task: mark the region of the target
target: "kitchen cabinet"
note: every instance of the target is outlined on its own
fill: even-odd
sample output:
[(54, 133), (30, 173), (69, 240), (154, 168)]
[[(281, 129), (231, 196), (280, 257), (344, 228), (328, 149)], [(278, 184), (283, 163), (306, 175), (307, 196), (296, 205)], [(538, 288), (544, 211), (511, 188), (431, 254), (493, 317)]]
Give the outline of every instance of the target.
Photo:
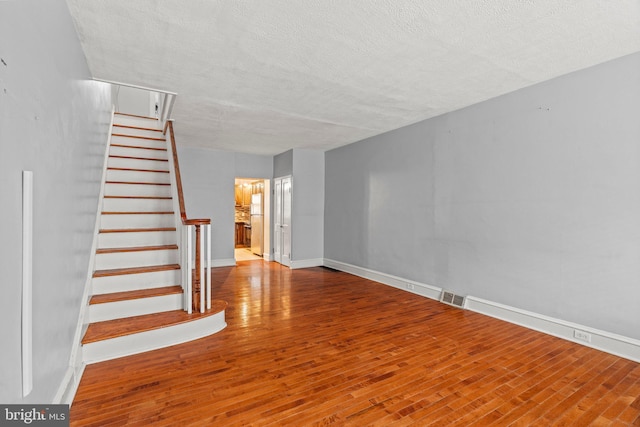
[(246, 238), (245, 227), (245, 223), (243, 222), (236, 222), (235, 225), (235, 246), (238, 247), (242, 247), (246, 246), (245, 242)]
[(245, 224), (244, 227), (245, 228), (244, 243), (245, 246), (250, 248), (251, 246), (251, 233), (252, 229), (251, 225), (247, 224)]
[(242, 206), (242, 186), (238, 184), (239, 185), (235, 185), (235, 205), (238, 206)]
[(235, 186), (235, 206), (249, 206), (251, 203), (251, 195), (255, 192), (254, 188), (256, 184), (249, 185), (245, 185), (239, 184)]
[(247, 186), (243, 186), (243, 206), (250, 206), (251, 204), (251, 197), (253, 185), (249, 185)]

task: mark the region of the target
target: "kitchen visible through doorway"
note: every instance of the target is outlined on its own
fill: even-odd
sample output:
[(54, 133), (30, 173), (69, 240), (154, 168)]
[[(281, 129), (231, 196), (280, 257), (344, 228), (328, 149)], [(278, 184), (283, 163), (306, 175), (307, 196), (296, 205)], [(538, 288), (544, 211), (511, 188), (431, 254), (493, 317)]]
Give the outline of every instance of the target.
[(265, 209), (265, 183), (263, 179), (240, 178), (236, 178), (235, 183), (235, 250), (242, 249), (242, 252), (236, 251), (236, 261), (238, 257), (245, 258), (246, 251), (250, 255), (261, 257), (264, 255), (264, 233), (265, 223), (264, 219)]

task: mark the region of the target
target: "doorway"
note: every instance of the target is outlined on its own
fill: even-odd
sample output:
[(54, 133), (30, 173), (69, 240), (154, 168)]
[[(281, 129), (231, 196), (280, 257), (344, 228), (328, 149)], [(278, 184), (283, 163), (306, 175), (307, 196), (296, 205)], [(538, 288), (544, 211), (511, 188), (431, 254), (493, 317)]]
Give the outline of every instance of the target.
[(268, 220), (265, 222), (265, 213), (269, 208), (269, 201), (264, 199), (267, 194), (265, 190), (265, 180), (261, 179), (245, 178), (236, 178), (235, 183), (235, 234), (234, 232), (235, 239), (234, 244), (236, 261), (255, 260), (263, 259), (265, 248), (265, 234), (268, 234)]
[(292, 180), (291, 176), (279, 178), (274, 179), (274, 257), (275, 261), (286, 266), (291, 266), (291, 242)]

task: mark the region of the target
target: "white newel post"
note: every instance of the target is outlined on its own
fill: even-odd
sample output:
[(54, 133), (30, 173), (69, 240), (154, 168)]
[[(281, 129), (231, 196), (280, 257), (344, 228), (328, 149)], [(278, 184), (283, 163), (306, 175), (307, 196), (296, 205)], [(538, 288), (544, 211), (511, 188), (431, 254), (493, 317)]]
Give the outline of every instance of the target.
[(184, 233), (186, 236), (185, 249), (184, 256), (182, 265), (185, 266), (183, 273), (184, 277), (184, 282), (186, 285), (186, 309), (189, 314), (193, 313), (192, 312), (192, 253), (193, 251), (192, 246), (192, 231), (195, 226), (184, 226)]
[(205, 245), (205, 241), (204, 236), (206, 235), (204, 228), (207, 226), (201, 226), (200, 229), (201, 236), (200, 237), (200, 245), (199, 249), (200, 257), (199, 271), (200, 283), (200, 312), (204, 313), (206, 308), (205, 303), (205, 288), (204, 284), (205, 278), (204, 274), (205, 270), (205, 263), (203, 259), (202, 259), (205, 255), (204, 249)]
[(212, 259), (211, 250), (211, 224), (206, 225), (206, 240), (207, 244), (206, 259), (207, 266), (206, 279), (207, 306), (207, 309), (211, 309), (211, 302), (212, 298), (211, 291), (212, 282), (211, 271), (211, 257)]

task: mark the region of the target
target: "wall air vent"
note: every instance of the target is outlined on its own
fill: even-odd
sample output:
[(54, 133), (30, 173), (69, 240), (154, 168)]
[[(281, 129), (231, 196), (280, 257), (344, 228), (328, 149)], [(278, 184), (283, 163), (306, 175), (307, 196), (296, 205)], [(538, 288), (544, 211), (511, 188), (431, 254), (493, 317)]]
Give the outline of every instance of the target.
[(447, 304), (460, 308), (464, 308), (464, 302), (465, 300), (463, 296), (454, 294), (454, 293), (449, 291), (443, 290), (440, 301)]

